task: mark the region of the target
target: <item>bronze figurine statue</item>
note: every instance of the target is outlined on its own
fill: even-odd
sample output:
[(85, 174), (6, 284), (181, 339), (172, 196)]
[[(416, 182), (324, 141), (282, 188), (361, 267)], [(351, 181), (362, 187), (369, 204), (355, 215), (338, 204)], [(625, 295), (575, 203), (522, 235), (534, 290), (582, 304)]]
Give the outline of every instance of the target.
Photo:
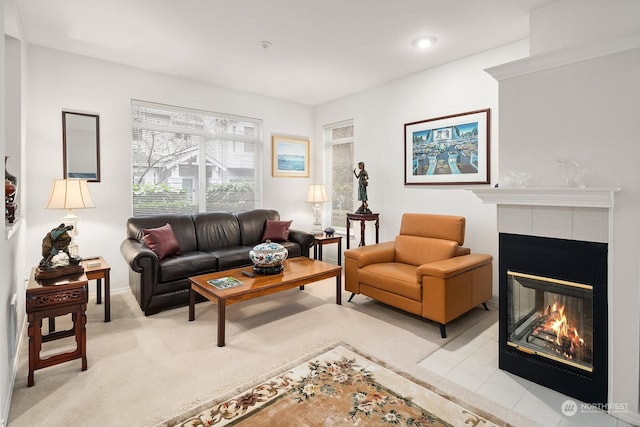
[(73, 262), (68, 248), (72, 239), (68, 232), (73, 229), (72, 225), (65, 226), (64, 222), (47, 233), (42, 242), (42, 259), (39, 264), (39, 268), (44, 269), (54, 268), (52, 259), (61, 252), (65, 253), (72, 264)]
[(353, 172), (356, 178), (358, 178), (358, 199), (362, 202), (360, 206), (355, 213), (358, 214), (369, 214), (373, 212), (368, 208), (368, 198), (367, 191), (369, 176), (365, 168), (364, 162), (359, 162), (358, 165), (359, 172), (354, 168)]

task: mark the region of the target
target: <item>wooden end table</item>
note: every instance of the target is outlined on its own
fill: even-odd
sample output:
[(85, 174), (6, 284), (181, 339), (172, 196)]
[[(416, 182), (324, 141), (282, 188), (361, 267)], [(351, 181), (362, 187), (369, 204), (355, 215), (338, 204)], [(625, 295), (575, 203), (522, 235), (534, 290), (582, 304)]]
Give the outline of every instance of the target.
[[(336, 277), (336, 304), (341, 304), (341, 279), (342, 267), (303, 257), (287, 259), (284, 263), (284, 268), (281, 273), (270, 275), (262, 275), (256, 274), (252, 277), (244, 276), (242, 272), (253, 272), (252, 267), (245, 267), (197, 276), (188, 278), (191, 283), (189, 295), (189, 321), (193, 321), (195, 317), (195, 296), (197, 292), (218, 306), (218, 317), (217, 346), (222, 348), (225, 344), (225, 313), (227, 305), (275, 293), (332, 277)], [(207, 281), (219, 278), (232, 277), (242, 282), (239, 286), (221, 289), (212, 285)]]
[(361, 238), (359, 246), (365, 246), (365, 225), (367, 221), (375, 221), (375, 234), (376, 244), (379, 243), (379, 213), (363, 214), (354, 214), (346, 214), (347, 218), (346, 230), (347, 232), (347, 249), (349, 249), (350, 224), (352, 220), (360, 221), (360, 232)]
[[(92, 258), (83, 259), (82, 264), (85, 270), (85, 273), (88, 280), (96, 280), (96, 304), (102, 304), (102, 279), (104, 279), (104, 322), (110, 322), (110, 266), (102, 256)], [(98, 265), (89, 266), (93, 263), (99, 263)]]
[(323, 261), (323, 245), (337, 243), (338, 247), (337, 263), (340, 267), (341, 263), (342, 251), (342, 236), (330, 236), (332, 237), (324, 236), (314, 236), (314, 259), (321, 261)]
[[(34, 371), (40, 369), (76, 359), (81, 359), (81, 370), (85, 372), (87, 368), (86, 345), (86, 312), (88, 300), (88, 281), (85, 274), (61, 277), (45, 281), (36, 281), (35, 276), (35, 270), (33, 268), (26, 291), (26, 311), (28, 323), (29, 353), (28, 388), (34, 385)], [(75, 335), (76, 349), (69, 352), (55, 354), (43, 359), (40, 355), (42, 347), (42, 343), (64, 338)], [(49, 323), (50, 331), (47, 335), (42, 336), (42, 320), (48, 318), (50, 322), (56, 317), (63, 316), (71, 313), (73, 326), (70, 330), (53, 332)]]

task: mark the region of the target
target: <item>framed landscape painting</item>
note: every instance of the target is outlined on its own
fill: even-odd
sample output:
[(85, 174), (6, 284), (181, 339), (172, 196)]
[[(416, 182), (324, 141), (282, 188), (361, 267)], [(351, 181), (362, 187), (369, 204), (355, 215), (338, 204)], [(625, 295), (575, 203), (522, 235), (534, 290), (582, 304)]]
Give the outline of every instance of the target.
[(304, 139), (273, 135), (272, 138), (272, 177), (300, 177), (307, 178), (310, 176), (309, 169), (309, 139)]
[(405, 151), (404, 155), (405, 171), (405, 185), (486, 184), (490, 182), (490, 109), (483, 109), (404, 124), (405, 138)]

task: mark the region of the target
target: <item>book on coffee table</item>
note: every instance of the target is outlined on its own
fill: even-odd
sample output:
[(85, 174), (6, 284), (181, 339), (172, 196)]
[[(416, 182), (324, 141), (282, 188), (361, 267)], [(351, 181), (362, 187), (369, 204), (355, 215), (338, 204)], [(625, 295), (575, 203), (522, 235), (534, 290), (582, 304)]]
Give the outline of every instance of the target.
[(208, 283), (220, 289), (224, 289), (238, 286), (242, 285), (242, 281), (230, 276), (221, 278), (208, 280)]

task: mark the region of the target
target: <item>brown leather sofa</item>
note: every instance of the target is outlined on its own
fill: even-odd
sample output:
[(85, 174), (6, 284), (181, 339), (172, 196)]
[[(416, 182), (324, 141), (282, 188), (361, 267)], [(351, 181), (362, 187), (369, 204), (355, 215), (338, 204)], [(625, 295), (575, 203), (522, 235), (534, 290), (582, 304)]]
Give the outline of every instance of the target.
[(345, 289), (352, 292), (349, 302), (357, 294), (363, 294), (381, 302), (439, 323), (442, 337), (446, 338), (446, 324), (480, 304), (488, 309), (485, 303), (492, 295), (492, 255), (471, 253), (469, 248), (463, 247), (465, 232), (465, 218), (458, 216), (406, 213), (402, 217), (400, 233), (394, 241), (356, 248), (345, 251)]

